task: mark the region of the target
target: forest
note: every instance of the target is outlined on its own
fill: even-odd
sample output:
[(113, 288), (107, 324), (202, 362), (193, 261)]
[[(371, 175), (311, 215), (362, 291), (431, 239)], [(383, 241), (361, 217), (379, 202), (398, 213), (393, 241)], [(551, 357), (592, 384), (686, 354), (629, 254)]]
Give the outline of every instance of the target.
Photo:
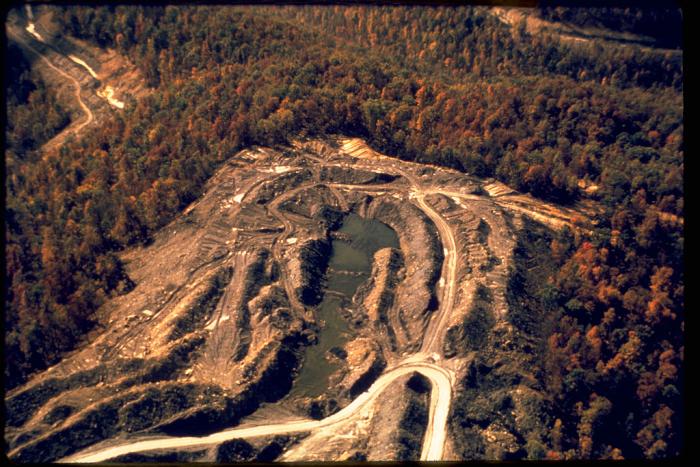
[(16, 58), (8, 71), (6, 145), (6, 209), (5, 388), (12, 389), (77, 346), (94, 325), (93, 313), (104, 301), (133, 287), (117, 254), (124, 248), (143, 243), (200, 195), (204, 182), (234, 153), (250, 144), (277, 145), (296, 137), (341, 134), (363, 137), (379, 151), (408, 160), (438, 164), (484, 177), (493, 176), (520, 191), (567, 205), (583, 197), (579, 182), (600, 187), (593, 197), (604, 208), (593, 236), (562, 235), (548, 242), (549, 253), (557, 263), (537, 298), (548, 306), (542, 373), (552, 405), (552, 421), (541, 456), (551, 459), (586, 458), (658, 458), (678, 455), (682, 447), (684, 332), (683, 72), (681, 55), (631, 47), (571, 46), (550, 37), (531, 37), (520, 26), (512, 31), (483, 9), (470, 7), (308, 6), (263, 7), (151, 6), (56, 7), (56, 18), (67, 33), (126, 55), (139, 69), (154, 92), (76, 138), (69, 138), (60, 151), (42, 156), (40, 146), (69, 122), (67, 115), (13, 46), (6, 52)]

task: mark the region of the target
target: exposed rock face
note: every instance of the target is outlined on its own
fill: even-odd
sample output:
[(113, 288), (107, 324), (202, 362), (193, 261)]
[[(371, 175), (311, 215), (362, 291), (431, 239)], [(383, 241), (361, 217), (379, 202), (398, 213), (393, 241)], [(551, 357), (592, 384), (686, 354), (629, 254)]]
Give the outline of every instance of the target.
[(280, 203), (280, 208), (290, 213), (310, 219), (316, 217), (323, 207), (335, 209), (340, 206), (337, 198), (334, 194), (328, 187), (322, 185), (318, 185), (302, 189), (287, 195), (287, 199)]
[(376, 341), (368, 338), (358, 338), (347, 343), (344, 348), (346, 355), (345, 362), (346, 364), (344, 376), (337, 382), (332, 382), (332, 386), (337, 386), (342, 394), (352, 399), (367, 389), (376, 379), (386, 367), (386, 362)]
[(374, 184), (389, 183), (395, 180), (396, 176), (385, 173), (339, 167), (323, 167), (320, 172), (320, 179), (323, 181), (332, 181), (337, 183), (356, 184)]
[(372, 322), (378, 322), (384, 324), (388, 324), (388, 313), (393, 304), (395, 291), (402, 278), (403, 256), (401, 251), (391, 248), (385, 248), (375, 252), (371, 277), (355, 295), (355, 299), (361, 298), (362, 308)]
[(403, 203), (390, 199), (374, 199), (367, 208), (367, 215), (385, 223), (397, 232), (404, 258), (405, 274), (403, 282), (398, 286), (395, 300), (396, 314), (390, 314), (390, 323), (396, 337), (398, 351), (415, 350), (420, 344), (424, 330), (431, 313), (437, 306), (435, 286), (439, 278), (443, 259), (443, 252), (439, 237), (431, 221), (416, 207), (409, 203)]
[(367, 316), (371, 325), (371, 332), (374, 337), (384, 336), (392, 351), (397, 350), (396, 335), (392, 323), (398, 322), (398, 309), (395, 305), (397, 288), (403, 279), (405, 271), (403, 265), (403, 255), (399, 249), (385, 248), (376, 252), (373, 259), (372, 273), (368, 281), (359, 287), (353, 299), (358, 305), (357, 312)]
[(389, 411), (384, 411), (376, 415), (379, 419), (369, 433), (366, 451), (367, 460), (372, 461), (401, 460), (414, 460), (420, 458), (422, 443), (428, 416), (428, 395), (430, 391), (430, 383), (421, 375), (415, 374), (401, 378), (392, 384), (379, 398), (378, 405), (389, 404), (393, 409)]
[(331, 252), (331, 242), (328, 237), (308, 239), (295, 250), (295, 254), (290, 260), (288, 264), (289, 279), (293, 286), (298, 299), (303, 303), (310, 305), (316, 305), (321, 301), (322, 295), (322, 282)]
[(306, 169), (285, 173), (266, 182), (262, 183), (250, 193), (251, 201), (259, 205), (265, 205), (281, 194), (298, 187), (305, 181), (311, 178), (311, 172)]
[(325, 231), (334, 230), (340, 227), (345, 217), (345, 213), (329, 206), (329, 205), (324, 204), (322, 205), (316, 205), (312, 206), (312, 217), (320, 223), (321, 228)]

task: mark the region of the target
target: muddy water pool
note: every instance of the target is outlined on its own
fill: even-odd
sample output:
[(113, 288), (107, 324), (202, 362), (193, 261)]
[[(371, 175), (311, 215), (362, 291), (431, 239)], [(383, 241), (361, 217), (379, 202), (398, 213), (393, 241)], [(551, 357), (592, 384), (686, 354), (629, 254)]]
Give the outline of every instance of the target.
[(351, 299), (358, 287), (370, 277), (373, 254), (381, 248), (391, 247), (399, 248), (398, 236), (390, 227), (376, 220), (363, 218), (351, 212), (346, 218), (342, 226), (339, 230), (349, 241), (336, 239), (332, 240), (332, 253), (329, 263), (324, 298), (315, 310), (317, 319), (322, 324), (318, 343), (307, 348), (304, 363), (289, 396), (317, 397), (327, 390), (329, 376), (338, 368), (338, 364), (326, 358), (327, 352), (334, 347), (342, 348), (351, 336), (350, 327), (339, 311), (343, 301)]

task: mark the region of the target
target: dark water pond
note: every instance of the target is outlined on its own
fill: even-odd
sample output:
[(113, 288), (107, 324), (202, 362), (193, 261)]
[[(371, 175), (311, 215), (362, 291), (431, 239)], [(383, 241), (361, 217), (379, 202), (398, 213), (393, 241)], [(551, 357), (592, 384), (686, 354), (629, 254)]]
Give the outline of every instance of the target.
[(396, 234), (390, 227), (376, 220), (365, 219), (351, 212), (346, 218), (339, 231), (349, 236), (349, 241), (334, 239), (332, 243), (332, 255), (329, 262), (329, 271), (327, 275), (326, 292), (322, 301), (316, 309), (316, 317), (322, 324), (318, 343), (307, 348), (303, 366), (291, 392), (290, 396), (299, 396), (316, 397), (326, 392), (328, 385), (328, 378), (337, 368), (337, 364), (326, 359), (326, 352), (334, 346), (342, 347), (351, 336), (349, 326), (340, 314), (340, 308), (343, 298), (351, 299), (359, 285), (368, 279), (371, 273), (372, 259), (375, 252), (382, 248), (389, 247), (399, 248), (399, 242)]

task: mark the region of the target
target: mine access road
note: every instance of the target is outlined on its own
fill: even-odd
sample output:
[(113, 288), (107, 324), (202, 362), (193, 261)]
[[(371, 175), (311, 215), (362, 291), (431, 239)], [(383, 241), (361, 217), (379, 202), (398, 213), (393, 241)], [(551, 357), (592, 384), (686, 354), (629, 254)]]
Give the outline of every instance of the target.
[(429, 421), (422, 449), (421, 460), (441, 460), (446, 434), (446, 423), (449, 411), (453, 380), (452, 372), (432, 363), (428, 356), (416, 354), (405, 360), (406, 361), (384, 372), (370, 388), (342, 410), (322, 420), (303, 419), (276, 424), (242, 427), (226, 430), (204, 437), (172, 437), (142, 441), (111, 447), (94, 452), (85, 452), (66, 458), (61, 461), (67, 463), (83, 463), (102, 462), (125, 454), (162, 449), (180, 448), (215, 444), (234, 439), (259, 437), (332, 428), (348, 420), (368, 407), (397, 378), (417, 372), (429, 379), (432, 385)]

